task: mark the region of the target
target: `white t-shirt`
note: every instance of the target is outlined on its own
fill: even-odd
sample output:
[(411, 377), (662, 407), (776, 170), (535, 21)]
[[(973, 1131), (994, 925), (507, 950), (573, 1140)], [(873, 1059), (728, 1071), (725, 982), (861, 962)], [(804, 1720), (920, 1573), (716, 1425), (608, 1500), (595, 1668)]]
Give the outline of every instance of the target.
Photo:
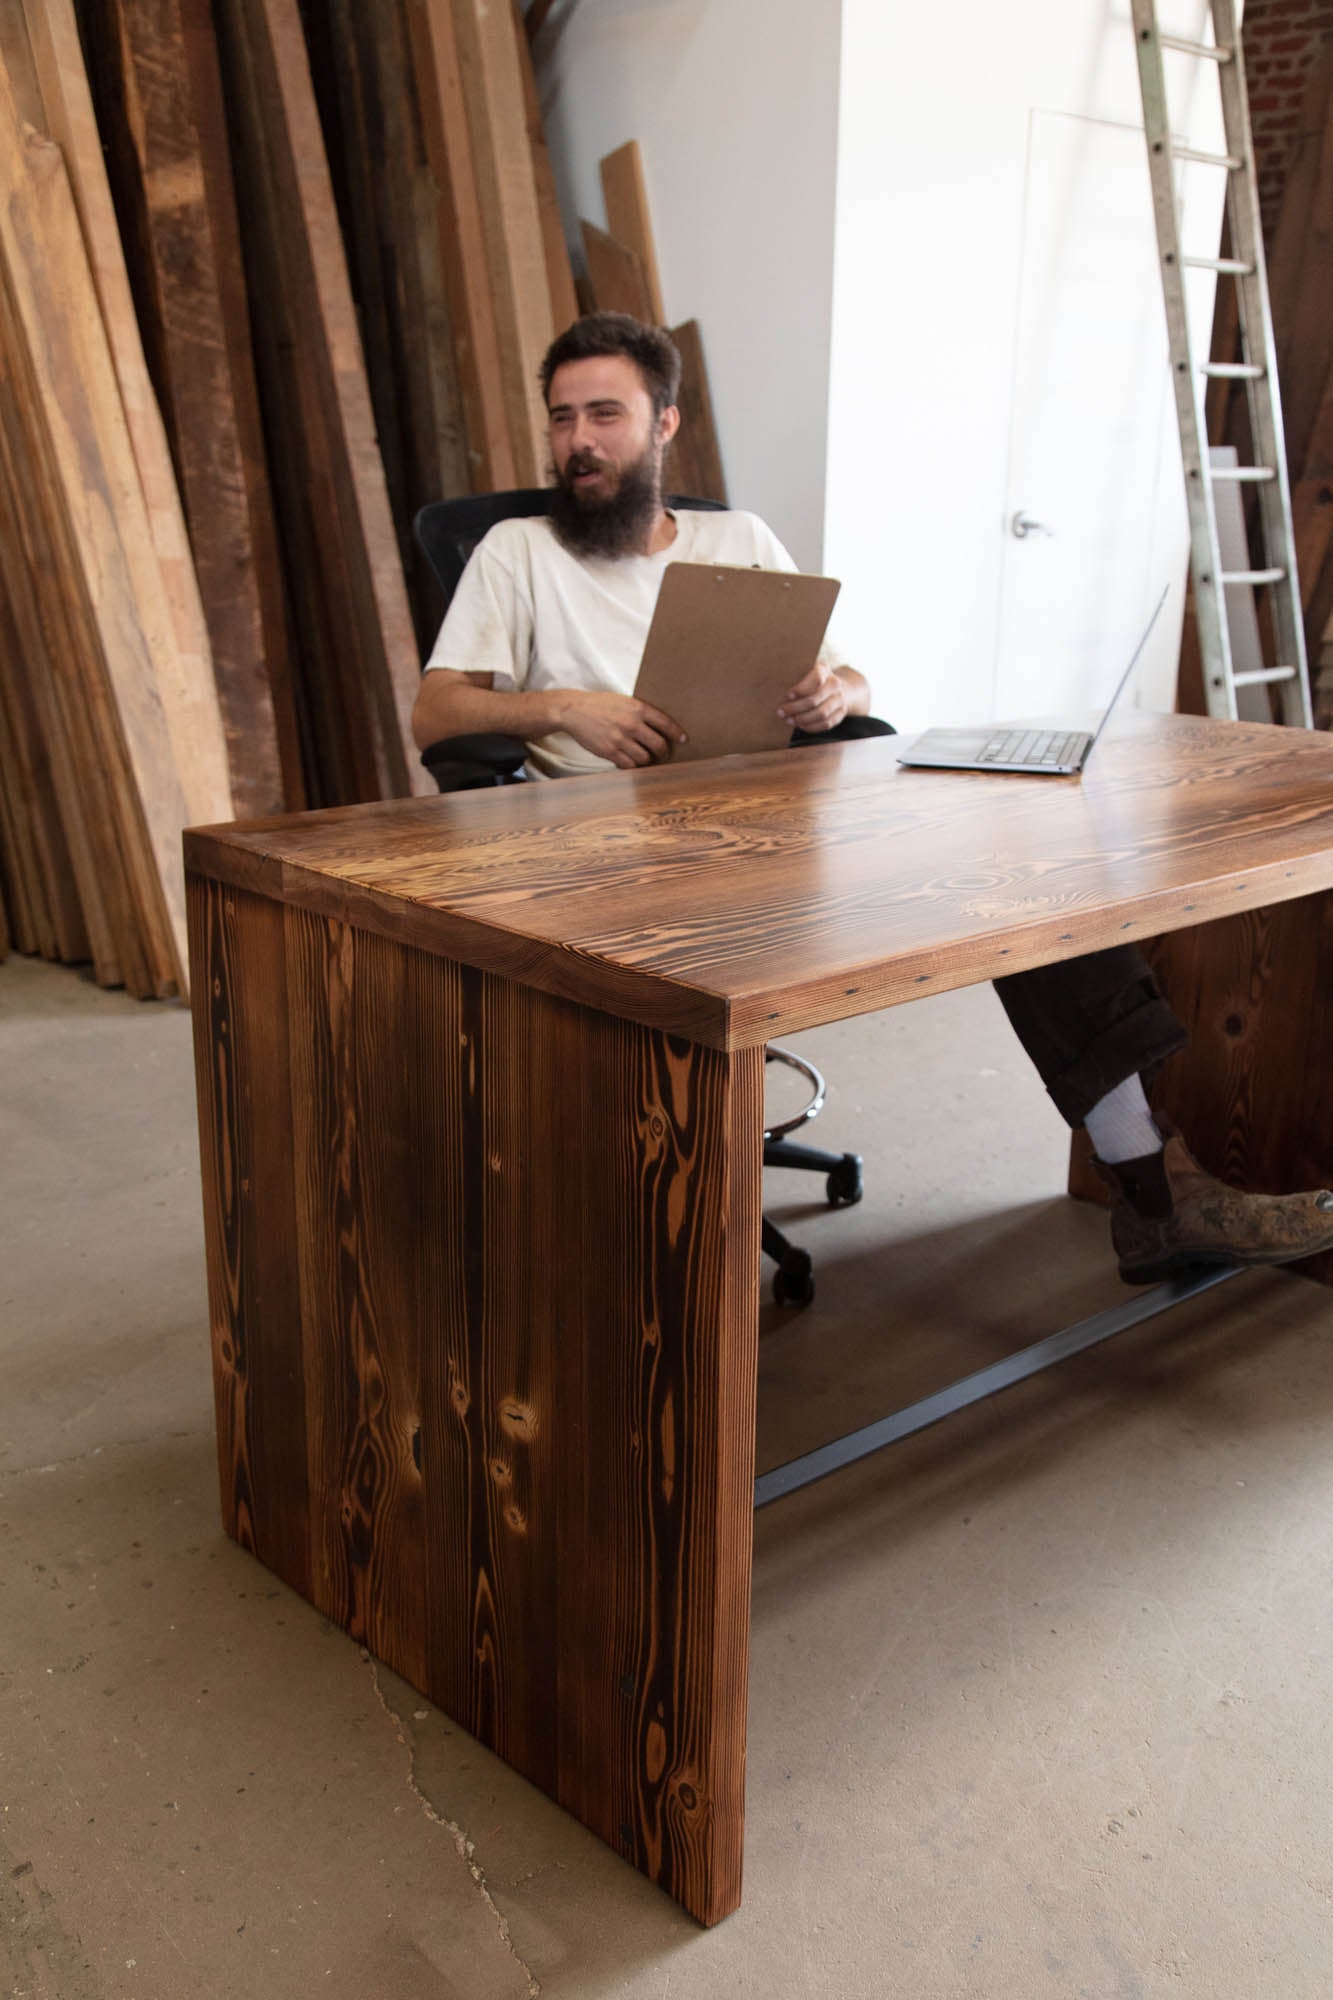
[[(462, 576), (426, 666), (429, 671), (490, 672), (494, 690), (588, 689), (632, 694), (663, 575), (670, 562), (693, 561), (795, 572), (796, 564), (769, 528), (753, 513), (683, 510), (673, 515), (678, 531), (670, 546), (657, 554), (612, 558), (575, 556), (561, 544), (546, 516), (498, 522), (479, 543)], [(543, 776), (581, 775), (613, 767), (559, 731), (530, 742), (529, 770)], [(845, 663), (826, 641), (820, 656), (833, 668)]]

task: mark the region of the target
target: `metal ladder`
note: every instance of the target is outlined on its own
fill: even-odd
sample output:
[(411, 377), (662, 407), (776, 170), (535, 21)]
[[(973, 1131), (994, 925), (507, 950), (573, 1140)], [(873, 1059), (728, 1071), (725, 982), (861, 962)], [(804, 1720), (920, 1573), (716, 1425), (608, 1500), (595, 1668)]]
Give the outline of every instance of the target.
[[(1244, 70), (1234, 0), (1209, 0), (1214, 39), (1209, 45), (1159, 31), (1154, 0), (1131, 0), (1173, 376), (1183, 454), (1190, 531), (1193, 592), (1209, 714), (1237, 718), (1237, 688), (1260, 683), (1276, 684), (1283, 723), (1311, 727), (1312, 713), (1279, 393)], [(1163, 52), (1178, 51), (1217, 65), (1226, 153), (1218, 155), (1176, 144), (1172, 138)], [(1176, 160), (1214, 165), (1226, 173), (1231, 257), (1184, 256), (1173, 180)], [(1244, 361), (1196, 364), (1191, 344), (1183, 273), (1190, 268), (1208, 269), (1235, 282)], [(1204, 404), (1206, 381), (1213, 376), (1244, 380), (1258, 465), (1223, 468), (1210, 464)], [(1225, 586), (1258, 585), (1270, 588), (1279, 665), (1238, 673), (1233, 666)], [(1224, 478), (1256, 485), (1264, 562), (1260, 568), (1224, 571), (1220, 552), (1214, 486)]]

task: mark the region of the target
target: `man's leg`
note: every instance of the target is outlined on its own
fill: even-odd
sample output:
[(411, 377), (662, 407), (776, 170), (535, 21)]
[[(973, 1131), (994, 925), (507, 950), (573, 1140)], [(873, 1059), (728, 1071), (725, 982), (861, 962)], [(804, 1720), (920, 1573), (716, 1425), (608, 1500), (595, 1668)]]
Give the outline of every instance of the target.
[(1209, 1176), (1192, 1159), (1178, 1133), (1153, 1121), (1140, 1080), (1187, 1043), (1187, 1033), (1161, 995), (1145, 960), (1135, 947), (1120, 946), (994, 982), (1010, 1020), (1066, 1123), (1085, 1126), (1097, 1150), (1097, 1166), (1113, 1191), (1112, 1235), (1124, 1279), (1150, 1283), (1201, 1263), (1234, 1262), (1260, 1264), (1289, 1262), (1333, 1247), (1333, 1194), (1323, 1190), (1287, 1196), (1246, 1195)]

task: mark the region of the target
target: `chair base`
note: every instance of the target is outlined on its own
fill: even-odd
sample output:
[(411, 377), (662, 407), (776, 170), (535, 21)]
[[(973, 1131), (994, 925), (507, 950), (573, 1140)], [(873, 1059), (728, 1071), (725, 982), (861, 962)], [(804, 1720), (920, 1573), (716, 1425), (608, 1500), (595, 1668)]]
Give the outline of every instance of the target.
[[(784, 1139), (765, 1140), (763, 1155), (764, 1166), (779, 1166), (826, 1173), (826, 1199), (830, 1206), (851, 1206), (863, 1198), (862, 1157), (853, 1153), (838, 1153), (797, 1144)], [(771, 1292), (777, 1304), (799, 1306), (812, 1302), (814, 1295), (813, 1265), (809, 1253), (794, 1244), (766, 1215), (762, 1220), (762, 1252), (776, 1263)]]

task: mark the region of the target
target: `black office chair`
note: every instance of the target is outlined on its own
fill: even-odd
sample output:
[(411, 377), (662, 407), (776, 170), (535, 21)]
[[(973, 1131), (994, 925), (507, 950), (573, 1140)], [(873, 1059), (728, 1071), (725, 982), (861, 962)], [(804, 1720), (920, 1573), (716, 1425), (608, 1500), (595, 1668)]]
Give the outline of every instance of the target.
[[(477, 542), (500, 520), (545, 515), (551, 510), (551, 489), (522, 489), (428, 504), (418, 511), (413, 525), (416, 538), (440, 584), (446, 611)], [(863, 1197), (861, 1156), (793, 1144), (787, 1135), (812, 1121), (824, 1104), (827, 1084), (816, 1066), (794, 1053), (771, 1044), (765, 1051), (765, 1062), (777, 1062), (802, 1074), (810, 1085), (810, 1097), (796, 1114), (764, 1131), (763, 1163), (825, 1174), (825, 1197), (831, 1206), (852, 1205)], [(521, 782), (527, 746), (519, 739), (501, 734), (470, 734), (441, 739), (422, 750), (422, 762), (444, 793)], [(779, 1304), (806, 1304), (814, 1297), (813, 1265), (809, 1254), (795, 1245), (765, 1216), (762, 1225), (762, 1249), (774, 1262), (773, 1295)], [(674, 509), (725, 511), (714, 501), (673, 496), (668, 503)]]

